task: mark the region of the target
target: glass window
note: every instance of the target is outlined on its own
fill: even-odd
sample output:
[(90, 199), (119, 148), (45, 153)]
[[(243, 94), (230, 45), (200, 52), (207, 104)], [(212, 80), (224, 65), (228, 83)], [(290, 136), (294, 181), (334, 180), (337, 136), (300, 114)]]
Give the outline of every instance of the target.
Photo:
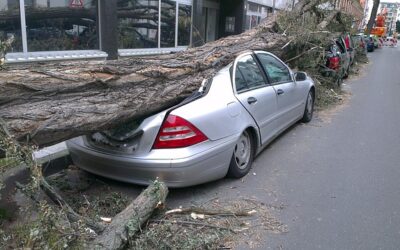
[(117, 4), (118, 16), (118, 41), (120, 49), (147, 48), (158, 48), (158, 22), (159, 0), (118, 0)]
[(238, 61), (236, 65), (235, 76), (235, 86), (237, 92), (241, 92), (252, 89), (260, 87), (265, 86), (265, 81), (261, 71), (254, 59), (251, 55), (242, 56)]
[(27, 35), (28, 51), (41, 51), (72, 50), (98, 49), (97, 21), (96, 20), (96, 10), (97, 0), (75, 0), (71, 1), (49, 0), (25, 0), (25, 7), (27, 30)]
[(293, 81), (291, 77), (290, 72), (287, 67), (278, 60), (272, 56), (267, 54), (260, 53), (256, 55), (260, 60), (261, 63), (268, 75), (270, 79), (271, 83), (276, 83)]
[(346, 51), (346, 50), (342, 42), (338, 40), (335, 41), (335, 42), (340, 52), (341, 53), (345, 53)]
[(235, 17), (226, 17), (225, 24), (225, 32), (228, 32), (233, 33), (235, 30)]
[(14, 37), (13, 41), (10, 45), (6, 52), (21, 52), (22, 50), (21, 26), (20, 17), (19, 0), (12, 1), (8, 0), (0, 0), (0, 14), (3, 18), (0, 19), (0, 40), (3, 42), (12, 37)]
[(176, 2), (175, 2), (168, 0), (162, 0), (161, 3), (161, 47), (175, 47), (175, 37), (176, 17)]
[(189, 5), (179, 4), (179, 8), (178, 27), (178, 46), (186, 46), (190, 44), (190, 40), (191, 22), (191, 6)]
[(261, 7), (257, 4), (253, 3), (248, 3), (248, 10), (254, 12), (259, 12), (259, 7)]

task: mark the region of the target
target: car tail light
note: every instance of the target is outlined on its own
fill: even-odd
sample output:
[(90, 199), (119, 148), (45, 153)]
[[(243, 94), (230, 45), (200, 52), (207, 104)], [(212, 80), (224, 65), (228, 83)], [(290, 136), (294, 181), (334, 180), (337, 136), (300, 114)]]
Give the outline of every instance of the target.
[(159, 131), (153, 147), (155, 149), (177, 148), (186, 147), (202, 142), (208, 139), (201, 131), (192, 124), (186, 120), (178, 116), (173, 115), (169, 115), (162, 125)]
[(335, 57), (337, 56), (328, 58), (328, 63), (329, 61), (328, 67), (331, 69), (335, 70), (339, 69), (340, 60), (339, 57)]

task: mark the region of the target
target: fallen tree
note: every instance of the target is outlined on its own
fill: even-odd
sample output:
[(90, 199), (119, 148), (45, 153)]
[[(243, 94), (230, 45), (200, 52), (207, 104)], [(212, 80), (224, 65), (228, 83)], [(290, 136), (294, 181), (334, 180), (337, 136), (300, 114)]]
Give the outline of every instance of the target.
[[(312, 44), (310, 40), (311, 29), (326, 30), (328, 25), (332, 23), (334, 18), (340, 21), (341, 11), (325, 13), (313, 8), (322, 1), (307, 1), (307, 5), (297, 8), (301, 9), (289, 15), (285, 13), (272, 17), (255, 28), (239, 35), (232, 36), (208, 43), (201, 47), (193, 48), (175, 54), (110, 61), (81, 61), (16, 65), (7, 66), (0, 74), (0, 115), (12, 135), (21, 142), (29, 142), (40, 146), (51, 144), (84, 134), (109, 128), (126, 121), (143, 117), (176, 104), (196, 90), (204, 79), (212, 77), (216, 72), (229, 63), (240, 53), (246, 50), (262, 49), (273, 53), (284, 59), (289, 59), (296, 67), (295, 60), (290, 59), (308, 52), (310, 48), (315, 47), (314, 56), (323, 49), (320, 44)], [(312, 34), (311, 38), (326, 39), (330, 34)], [(309, 22), (310, 18), (315, 24), (309, 31), (304, 21)], [(303, 20), (303, 28), (298, 24), (299, 20)], [(292, 23), (285, 23), (280, 20), (290, 20)]]
[(288, 42), (288, 38), (274, 32), (275, 22), (271, 20), (262, 24), (256, 29), (210, 43), (198, 48), (194, 48), (175, 54), (154, 57), (102, 62), (94, 61), (67, 62), (17, 66), (10, 66), (0, 73), (0, 116), (5, 122), (10, 132), (20, 141), (31, 141), (38, 145), (50, 144), (83, 134), (108, 128), (122, 122), (144, 116), (175, 104), (190, 94), (199, 87), (203, 79), (213, 76), (218, 70), (232, 61), (239, 53), (249, 49), (265, 49), (281, 56), (282, 46)]

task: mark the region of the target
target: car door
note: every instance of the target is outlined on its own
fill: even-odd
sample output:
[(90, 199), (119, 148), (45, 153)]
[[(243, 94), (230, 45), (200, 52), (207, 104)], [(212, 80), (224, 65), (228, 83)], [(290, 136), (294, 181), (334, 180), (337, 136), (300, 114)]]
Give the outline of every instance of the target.
[(277, 106), (276, 93), (272, 86), (268, 83), (265, 75), (251, 52), (249, 52), (238, 57), (235, 61), (232, 76), (233, 74), (233, 87), (237, 97), (240, 102), (251, 115), (257, 123), (260, 132), (261, 142), (263, 144), (267, 141), (274, 135), (275, 126), (275, 118), (277, 110)]
[(256, 52), (257, 57), (265, 71), (271, 84), (276, 92), (277, 100), (277, 107), (278, 107), (276, 120), (278, 129), (282, 130), (299, 118), (303, 112), (303, 98), (304, 100), (302, 85), (297, 84), (293, 79), (291, 70), (281, 61), (270, 53), (262, 52)]

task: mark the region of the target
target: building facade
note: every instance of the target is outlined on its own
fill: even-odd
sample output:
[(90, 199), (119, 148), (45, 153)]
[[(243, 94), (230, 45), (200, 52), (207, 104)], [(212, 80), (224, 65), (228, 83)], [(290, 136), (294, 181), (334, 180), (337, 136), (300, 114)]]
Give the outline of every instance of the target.
[(185, 49), (189, 46), (198, 46), (225, 36), (238, 34), (259, 24), (263, 19), (277, 10), (289, 7), (293, 4), (292, 0), (0, 0), (0, 40), (13, 36), (14, 40), (6, 55), (6, 62), (11, 63), (16, 62), (89, 58), (105, 58), (114, 59), (124, 56), (156, 54), (168, 53)]
[(400, 19), (400, 5), (399, 3), (387, 2), (381, 2), (378, 9), (378, 13), (386, 13), (385, 25), (387, 29), (387, 35), (390, 36), (396, 31), (396, 21)]

